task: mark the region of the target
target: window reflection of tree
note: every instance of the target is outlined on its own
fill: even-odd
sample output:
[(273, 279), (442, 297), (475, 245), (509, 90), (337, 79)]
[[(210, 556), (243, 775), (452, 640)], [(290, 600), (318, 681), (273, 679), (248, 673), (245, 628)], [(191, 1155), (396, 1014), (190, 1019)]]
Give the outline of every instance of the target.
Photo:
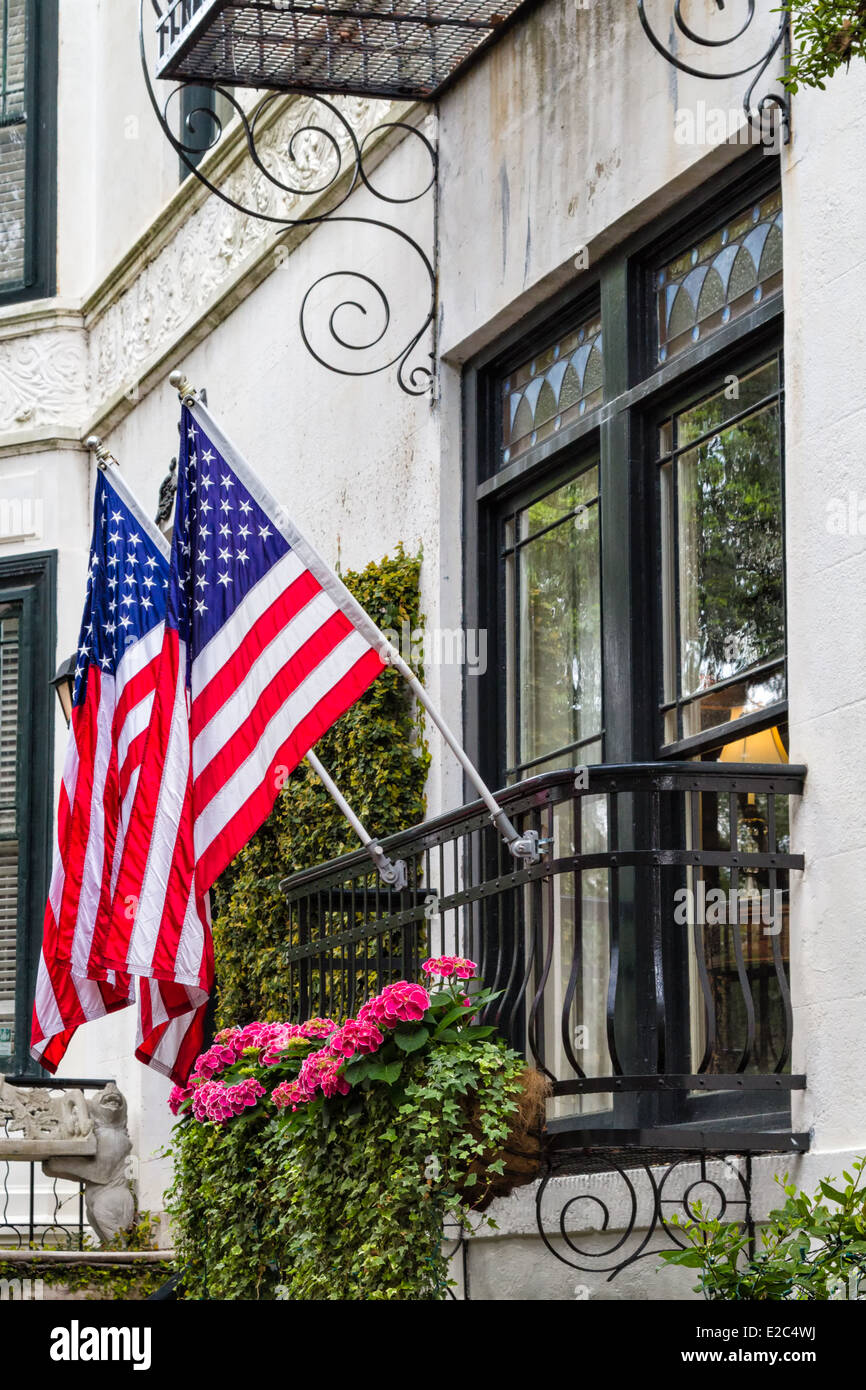
[(598, 508), (591, 503), (595, 493), (596, 470), (527, 508), (521, 515), (520, 581), (519, 641), (520, 645), (520, 762), (525, 762), (599, 732), (601, 720), (601, 621), (598, 564)]
[(775, 402), (732, 427), (714, 435), (679, 459), (681, 653), (683, 694), (691, 694), (739, 672), (782, 655), (784, 643), (782, 599), (782, 539), (779, 408)]

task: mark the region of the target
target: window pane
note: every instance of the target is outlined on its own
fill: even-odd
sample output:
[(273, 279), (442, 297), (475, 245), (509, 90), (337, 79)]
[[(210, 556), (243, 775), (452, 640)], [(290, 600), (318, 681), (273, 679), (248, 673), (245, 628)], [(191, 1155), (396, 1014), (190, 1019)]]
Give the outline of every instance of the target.
[(726, 378), (726, 387), (671, 418), (660, 433), (671, 454), (660, 463), (662, 575), (662, 662), (664, 693), (664, 743), (692, 737), (779, 702), (785, 698), (780, 399), (780, 365), (777, 358), (744, 375)]
[(25, 222), (27, 135), (25, 103), (27, 20), (27, 0), (0, 0), (0, 287), (23, 281), (25, 276), (26, 227)]
[(780, 189), (753, 204), (711, 234), (657, 270), (655, 278), (657, 303), (658, 361), (663, 362), (733, 320), (768, 295), (782, 288), (782, 210)]
[(598, 496), (598, 472), (594, 467), (537, 502), (524, 509), (518, 514), (519, 530), (519, 539), (523, 541), (561, 520), (571, 518), (579, 528), (586, 507)]
[(723, 686), (716, 691), (686, 704), (683, 708), (683, 724), (682, 737), (687, 738), (752, 713), (766, 709), (784, 699), (786, 694), (784, 671), (781, 667), (777, 670), (750, 681), (739, 682)]
[[(558, 1078), (576, 1077), (574, 1062), (588, 1075), (607, 1075), (612, 1070), (607, 1037), (605, 1005), (609, 988), (610, 960), (608, 874), (606, 869), (585, 869), (581, 874), (557, 876), (553, 895), (544, 894), (541, 903), (541, 937), (546, 940), (551, 927), (555, 944), (540, 1006), (544, 1062)], [(552, 857), (557, 860), (576, 854), (602, 854), (609, 849), (606, 797), (585, 795), (581, 799), (579, 843), (573, 802), (567, 802), (554, 808)], [(580, 1096), (561, 1096), (549, 1102), (549, 1117), (603, 1112), (609, 1108), (609, 1096), (603, 1093)], [(533, 994), (540, 984), (545, 956), (535, 945), (534, 971), (530, 986)], [(534, 942), (528, 932), (526, 950), (528, 959)], [(527, 917), (530, 921), (530, 890), (526, 892)]]
[(603, 368), (601, 322), (599, 315), (594, 315), (509, 375), (503, 383), (502, 396), (503, 438), (501, 448), (501, 463), (507, 464), (601, 403)]
[(14, 1035), (16, 979), (18, 856), (18, 844), (11, 840), (1, 840), (0, 845), (0, 1059), (11, 1056), (14, 1050)]
[(0, 604), (0, 833), (17, 833), (16, 801), (17, 797), (18, 719), (19, 645), (19, 617), (16, 605)]
[(728, 428), (718, 431), (679, 459), (677, 467), (679, 550), (681, 695), (690, 695), (783, 654), (782, 539), (779, 406), (776, 402)]
[(728, 421), (755, 407), (779, 391), (779, 363), (774, 359), (740, 378), (733, 374), (724, 389), (676, 416), (676, 443), (678, 448), (682, 448), (716, 429), (720, 428)]
[[(690, 957), (693, 986), (691, 994), (697, 1005), (692, 1016), (692, 1065), (697, 1068), (707, 1048), (706, 1021), (697, 973), (702, 955), (711, 982), (716, 1034), (708, 1066), (709, 1072), (736, 1071), (748, 1050), (747, 1072), (772, 1072), (782, 1055), (786, 1033), (784, 1008), (778, 972), (788, 970), (789, 911), (787, 870), (743, 869), (735, 879), (729, 867), (706, 867), (687, 870), (688, 885), (691, 890)], [(700, 849), (710, 851), (737, 848), (742, 854), (788, 852), (788, 798), (761, 793), (740, 792), (734, 795), (698, 794)], [(710, 756), (724, 763), (787, 763), (786, 731), (778, 726), (731, 742)], [(755, 1005), (755, 1035), (750, 1050), (747, 999)]]
[[(509, 763), (521, 765), (544, 759), (544, 767), (567, 766), (585, 759), (585, 752), (565, 754), (563, 750), (576, 742), (598, 736), (601, 726), (601, 625), (598, 540), (597, 471), (596, 467), (518, 513), (517, 586), (516, 678), (512, 685), (518, 706), (510, 725), (518, 730), (517, 748), (509, 747)], [(512, 608), (508, 621), (511, 627), (515, 616)]]

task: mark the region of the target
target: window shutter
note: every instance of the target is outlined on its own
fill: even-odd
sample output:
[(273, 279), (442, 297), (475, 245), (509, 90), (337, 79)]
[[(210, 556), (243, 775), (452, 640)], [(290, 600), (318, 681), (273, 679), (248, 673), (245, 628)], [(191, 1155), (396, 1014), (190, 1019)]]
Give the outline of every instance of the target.
[(16, 982), (17, 900), (18, 892), (18, 846), (16, 841), (4, 840), (0, 842), (0, 1019), (12, 1016), (14, 1009)]
[[(16, 960), (18, 913), (18, 872), (19, 856), (17, 812), (19, 657), (19, 619), (11, 605), (5, 605), (0, 618), (0, 1027), (13, 1021), (16, 995)], [(0, 1040), (0, 1058), (5, 1050)]]
[(4, 245), (3, 267), (0, 273), (0, 287), (23, 280), (26, 272), (26, 242), (25, 207), (27, 192), (27, 132), (26, 87), (27, 0), (0, 0), (0, 238)]

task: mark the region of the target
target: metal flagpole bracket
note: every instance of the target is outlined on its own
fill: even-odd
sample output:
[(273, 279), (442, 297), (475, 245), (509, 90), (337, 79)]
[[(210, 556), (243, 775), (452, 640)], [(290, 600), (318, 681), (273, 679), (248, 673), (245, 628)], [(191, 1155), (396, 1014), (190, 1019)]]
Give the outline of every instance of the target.
[(542, 859), (538, 832), (533, 830), (521, 834), (516, 828), (505, 810), (496, 799), (471, 761), (460, 743), (433, 703), (420, 681), (396, 649), (389, 643), (384, 643), (384, 653), (389, 664), (395, 667), (407, 683), (420, 703), (425, 709), (462, 766), (467, 777), (489, 810), (491, 821), (502, 836), (512, 856), (526, 863), (535, 863)]
[(396, 892), (406, 888), (408, 884), (408, 876), (406, 862), (401, 859), (393, 861), (384, 853), (377, 841), (371, 841), (367, 846), (368, 851), (376, 864), (379, 874), (383, 881)]
[(110, 466), (119, 467), (117, 459), (111, 453), (98, 435), (91, 435), (85, 441), (85, 447), (94, 453), (96, 458), (98, 467), (104, 471)]
[[(491, 814), (491, 820), (506, 840), (508, 849), (514, 857), (529, 863), (539, 862), (542, 856), (538, 831), (531, 830), (519, 835), (503, 809), (498, 814)], [(515, 838), (510, 838), (505, 826), (514, 834)]]
[(401, 859), (393, 861), (385, 854), (381, 846), (368, 832), (314, 752), (310, 749), (306, 755), (307, 761), (322, 782), (331, 797), (369, 853), (374, 862), (382, 880), (395, 891), (399, 891), (406, 887), (408, 882), (406, 863)]

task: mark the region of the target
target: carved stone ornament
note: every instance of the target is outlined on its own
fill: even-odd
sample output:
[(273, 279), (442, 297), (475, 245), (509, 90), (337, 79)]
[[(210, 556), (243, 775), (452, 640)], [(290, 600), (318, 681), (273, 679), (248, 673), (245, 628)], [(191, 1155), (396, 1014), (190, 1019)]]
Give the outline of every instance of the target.
[[(16, 1156), (9, 1153), (10, 1145), (29, 1149), (35, 1143), (62, 1144), (72, 1140), (78, 1143), (77, 1152), (92, 1152), (96, 1148), (92, 1137), (93, 1125), (83, 1092), (71, 1090), (55, 1096), (42, 1089), (26, 1089), (10, 1085), (0, 1075), (0, 1122), (4, 1128), (0, 1135), (0, 1156)], [(80, 1141), (88, 1141), (83, 1147)]]
[(127, 1160), (132, 1148), (127, 1127), (127, 1104), (114, 1082), (107, 1083), (89, 1102), (80, 1090), (68, 1090), (56, 1096), (40, 1088), (28, 1089), (10, 1085), (0, 1075), (0, 1160), (41, 1161), (45, 1175), (84, 1183), (88, 1222), (103, 1244), (132, 1225), (136, 1206), (127, 1177)]
[(89, 408), (89, 360), (84, 328), (56, 328), (0, 338), (0, 433), (62, 426), (76, 428), (83, 424)]

